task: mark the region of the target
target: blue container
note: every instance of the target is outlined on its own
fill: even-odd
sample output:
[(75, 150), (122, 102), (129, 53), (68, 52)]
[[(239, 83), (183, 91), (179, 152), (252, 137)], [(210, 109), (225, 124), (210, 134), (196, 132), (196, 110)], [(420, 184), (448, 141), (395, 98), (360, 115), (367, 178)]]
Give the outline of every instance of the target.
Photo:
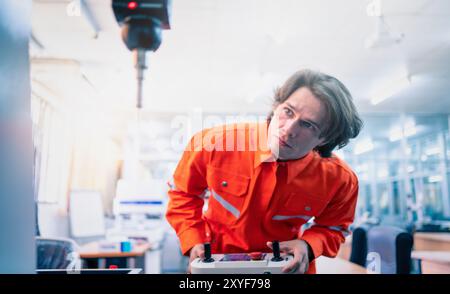
[(132, 245), (130, 241), (123, 241), (120, 243), (121, 247), (121, 252), (130, 252), (132, 249)]

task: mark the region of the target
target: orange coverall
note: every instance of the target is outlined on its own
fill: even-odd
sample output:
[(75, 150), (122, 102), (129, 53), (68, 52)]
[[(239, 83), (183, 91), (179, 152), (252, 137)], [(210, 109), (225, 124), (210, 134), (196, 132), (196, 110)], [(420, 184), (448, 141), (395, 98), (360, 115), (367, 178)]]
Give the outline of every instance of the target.
[[(265, 242), (274, 240), (286, 241), (298, 238), (304, 240), (310, 245), (315, 258), (322, 256), (335, 257), (353, 220), (357, 201), (358, 187), (357, 177), (346, 164), (334, 155), (330, 158), (323, 158), (313, 150), (301, 159), (282, 162), (270, 161), (271, 153), (267, 147), (262, 148), (258, 146), (267, 146), (267, 123), (227, 125), (204, 130), (193, 137), (184, 152), (170, 183), (168, 210), (166, 214), (167, 219), (179, 237), (182, 253), (186, 255), (195, 244), (210, 242), (212, 253), (271, 252)], [(313, 259), (310, 263), (307, 273), (315, 273), (315, 263)], [(310, 227), (303, 231), (301, 226), (309, 221)], [(207, 209), (203, 208), (207, 198)], [(245, 148), (241, 146), (245, 141)]]

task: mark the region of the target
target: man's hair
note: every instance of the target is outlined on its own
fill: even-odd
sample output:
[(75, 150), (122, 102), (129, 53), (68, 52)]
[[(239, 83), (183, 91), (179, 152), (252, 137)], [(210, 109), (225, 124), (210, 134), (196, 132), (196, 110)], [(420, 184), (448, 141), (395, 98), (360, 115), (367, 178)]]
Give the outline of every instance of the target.
[(321, 127), (321, 132), (320, 137), (325, 139), (324, 145), (318, 146), (314, 149), (323, 157), (330, 157), (333, 150), (337, 145), (339, 149), (348, 144), (349, 140), (356, 137), (359, 133), (363, 125), (362, 119), (360, 117), (353, 102), (352, 97), (349, 91), (340, 81), (333, 77), (316, 71), (305, 69), (295, 73), (279, 88), (275, 91), (273, 107), (268, 117), (268, 123), (273, 116), (275, 108), (284, 102), (298, 89), (304, 87), (308, 88), (313, 94), (317, 98), (322, 102), (326, 110), (326, 116), (325, 125)]

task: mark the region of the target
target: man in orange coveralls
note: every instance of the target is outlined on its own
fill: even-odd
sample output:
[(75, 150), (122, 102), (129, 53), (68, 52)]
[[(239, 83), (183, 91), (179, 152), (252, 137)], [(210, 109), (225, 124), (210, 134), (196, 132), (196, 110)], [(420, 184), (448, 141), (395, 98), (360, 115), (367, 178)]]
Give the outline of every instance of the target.
[[(284, 272), (315, 273), (314, 259), (322, 255), (332, 257), (336, 255), (354, 217), (358, 191), (358, 181), (356, 176), (346, 164), (332, 153), (333, 148), (345, 146), (349, 140), (357, 136), (362, 126), (362, 122), (352, 101), (351, 95), (344, 85), (334, 77), (310, 70), (302, 70), (292, 75), (275, 94), (273, 109), (265, 123), (234, 124), (211, 128), (194, 135), (183, 154), (174, 174), (169, 193), (170, 199), (166, 216), (179, 237), (182, 253), (190, 256), (190, 262), (197, 257), (204, 257), (204, 243), (210, 243), (212, 253), (271, 252), (272, 240), (280, 240), (280, 250), (294, 256), (293, 261), (283, 268)], [(203, 211), (205, 197), (209, 199), (207, 210)], [(303, 231), (301, 226), (308, 222), (310, 227)]]

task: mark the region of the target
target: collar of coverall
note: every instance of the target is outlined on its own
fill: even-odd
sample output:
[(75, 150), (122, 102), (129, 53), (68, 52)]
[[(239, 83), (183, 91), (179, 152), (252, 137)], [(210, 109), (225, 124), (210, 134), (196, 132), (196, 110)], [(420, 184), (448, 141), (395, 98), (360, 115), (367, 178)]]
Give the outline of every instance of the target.
[[(287, 167), (287, 183), (289, 184), (299, 173), (305, 169), (305, 168), (311, 161), (315, 156), (315, 152), (313, 151), (308, 152), (304, 157), (297, 159), (293, 160), (281, 161), (277, 161), (269, 148), (262, 149), (258, 148), (256, 152), (255, 157), (254, 168), (256, 168), (263, 163)], [(265, 140), (262, 142), (260, 142), (259, 146), (267, 146), (267, 135), (265, 136), (259, 136), (258, 140)], [(268, 127), (267, 123), (263, 123), (257, 127), (265, 128), (267, 134)]]

